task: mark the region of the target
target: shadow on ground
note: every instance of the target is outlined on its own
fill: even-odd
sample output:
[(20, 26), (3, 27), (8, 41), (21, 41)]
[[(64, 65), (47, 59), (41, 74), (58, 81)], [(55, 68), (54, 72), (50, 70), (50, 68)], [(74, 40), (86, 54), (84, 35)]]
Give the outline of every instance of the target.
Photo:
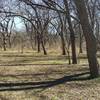
[(61, 78), (54, 80), (50, 81), (46, 81), (34, 82), (18, 83), (0, 83), (0, 91), (14, 91), (25, 90), (29, 90), (32, 89), (30, 90), (35, 89), (44, 89), (52, 87), (58, 85), (63, 84), (67, 82), (75, 81), (79, 81), (90, 80), (91, 78), (89, 76), (89, 72), (84, 72), (86, 73), (72, 74), (74, 75), (65, 76)]

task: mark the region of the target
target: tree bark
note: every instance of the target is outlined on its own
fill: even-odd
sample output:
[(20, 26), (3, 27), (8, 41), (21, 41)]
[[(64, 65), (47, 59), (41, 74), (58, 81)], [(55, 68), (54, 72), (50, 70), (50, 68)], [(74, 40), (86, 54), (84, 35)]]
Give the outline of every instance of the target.
[(66, 0), (64, 0), (64, 2), (66, 10), (66, 15), (69, 27), (70, 34), (71, 42), (72, 56), (72, 62), (73, 64), (77, 64), (76, 51), (75, 38), (75, 36), (74, 31), (72, 26), (70, 14), (68, 6), (68, 1)]
[(79, 33), (80, 31), (79, 36), (80, 40), (79, 47), (79, 53), (83, 53), (82, 44), (83, 44), (82, 31), (81, 25), (79, 25)]
[(3, 50), (6, 51), (6, 38), (4, 34), (3, 37)]
[(44, 45), (43, 41), (42, 39), (41, 44), (43, 49), (44, 55), (47, 55), (47, 52)]
[[(61, 37), (62, 49), (62, 55), (66, 55), (65, 45), (65, 41), (63, 35)], [(62, 34), (63, 34), (63, 33), (62, 32)]]
[(37, 49), (39, 54), (41, 52), (40, 43), (40, 37), (38, 33), (37, 36)]
[(46, 54), (47, 56), (47, 52), (45, 48), (44, 41), (42, 40), (44, 40), (42, 35), (44, 34), (41, 34), (41, 45), (45, 56)]
[(89, 64), (90, 72), (90, 76), (93, 78), (95, 78), (99, 76), (99, 66), (96, 55), (97, 47), (96, 39), (93, 33), (91, 26), (89, 22), (88, 15), (86, 7), (85, 2), (84, 0), (74, 0), (74, 1), (76, 5), (77, 10), (79, 15), (80, 22), (82, 26), (84, 37), (85, 35), (86, 43), (87, 55)]

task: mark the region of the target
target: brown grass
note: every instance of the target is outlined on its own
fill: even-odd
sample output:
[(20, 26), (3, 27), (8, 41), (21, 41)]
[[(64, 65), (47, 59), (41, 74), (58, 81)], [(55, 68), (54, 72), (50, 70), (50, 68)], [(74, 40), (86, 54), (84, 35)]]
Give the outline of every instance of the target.
[[(83, 59), (83, 62), (85, 63), (80, 62), (82, 63), (75, 65), (68, 65), (67, 62), (68, 64), (66, 57), (58, 56), (42, 56), (32, 53), (17, 54), (16, 52), (8, 52), (0, 54), (0, 85), (1, 83), (0, 90), (0, 100), (100, 100), (100, 94), (99, 96), (100, 90), (100, 80), (99, 78), (91, 80), (84, 79), (86, 78), (90, 75), (89, 74), (85, 74), (81, 76), (75, 77), (78, 79), (76, 80), (74, 79), (70, 81), (70, 80), (69, 76), (71, 75), (83, 73), (89, 71), (87, 61)], [(54, 83), (52, 86), (48, 87), (39, 87), (36, 84), (34, 85), (35, 82), (47, 82), (45, 81), (56, 82), (54, 81), (58, 79), (62, 79), (63, 81), (64, 82), (59, 82), (55, 85)], [(34, 84), (29, 84), (29, 83), (33, 83)], [(63, 77), (65, 77), (64, 80), (63, 79)], [(10, 83), (12, 84), (14, 85), (10, 85)], [(8, 86), (5, 85), (9, 84), (8, 85)], [(46, 84), (42, 85), (45, 86), (45, 85)], [(82, 80), (79, 79), (81, 78)], [(28, 90), (27, 88), (28, 86)]]

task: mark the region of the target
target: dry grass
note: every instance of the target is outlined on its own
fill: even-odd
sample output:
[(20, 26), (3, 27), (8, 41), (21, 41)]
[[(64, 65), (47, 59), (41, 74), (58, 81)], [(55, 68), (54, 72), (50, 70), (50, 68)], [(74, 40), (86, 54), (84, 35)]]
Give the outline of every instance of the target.
[[(75, 74), (83, 73), (88, 71), (88, 65), (86, 60), (83, 60), (84, 62), (80, 64), (74, 65), (68, 65), (67, 62), (66, 57), (60, 56), (42, 56), (41, 54), (37, 55), (37, 54), (32, 52), (28, 53), (20, 54), (16, 52), (6, 52), (5, 54), (3, 51), (1, 55), (0, 53), (0, 86), (1, 84), (0, 91), (0, 100), (100, 100), (100, 94), (99, 96), (100, 90), (100, 81), (99, 77), (98, 79), (88, 80), (84, 78), (86, 78), (90, 75), (89, 74), (85, 74), (81, 76), (77, 76), (76, 78), (78, 79), (71, 79), (70, 76)], [(51, 83), (56, 82), (54, 81), (58, 79), (61, 80), (56, 84), (51, 84), (53, 85), (49, 87), (45, 87), (48, 83), (40, 85), (33, 84), (36, 82), (43, 82), (50, 81)], [(7, 85), (8, 83), (8, 87)]]

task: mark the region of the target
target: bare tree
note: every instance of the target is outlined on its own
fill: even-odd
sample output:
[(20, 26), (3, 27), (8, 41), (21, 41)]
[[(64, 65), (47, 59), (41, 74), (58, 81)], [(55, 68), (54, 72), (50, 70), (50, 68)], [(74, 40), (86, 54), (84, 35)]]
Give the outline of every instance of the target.
[(92, 78), (98, 77), (99, 75), (99, 66), (96, 55), (97, 50), (97, 46), (96, 39), (93, 33), (91, 26), (89, 22), (88, 15), (86, 7), (84, 0), (74, 0), (76, 5), (79, 16), (80, 22), (82, 26), (83, 32), (86, 40), (87, 54), (88, 59), (89, 63), (90, 73)]

